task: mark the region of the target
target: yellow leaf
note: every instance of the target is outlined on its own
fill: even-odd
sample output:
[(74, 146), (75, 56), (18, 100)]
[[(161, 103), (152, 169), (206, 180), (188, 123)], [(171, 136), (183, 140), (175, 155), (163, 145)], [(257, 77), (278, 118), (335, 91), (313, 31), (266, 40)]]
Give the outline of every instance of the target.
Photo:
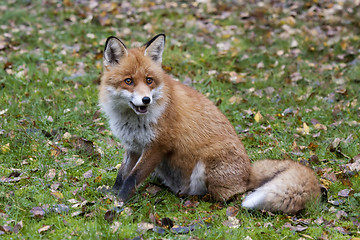
[(320, 179), (321, 184), (325, 186), (327, 188), (329, 188), (332, 183), (330, 183), (332, 182), (323, 178)]
[(310, 133), (310, 129), (306, 123), (304, 121), (303, 125), (303, 129), (305, 133), (305, 134), (309, 134)]
[(209, 216), (204, 219), (202, 220), (207, 223), (211, 223), (212, 222), (212, 218), (213, 217)]
[(56, 198), (59, 199), (63, 199), (64, 197), (62, 193), (60, 192), (55, 191), (50, 193), (50, 194)]
[(340, 44), (342, 50), (345, 51), (347, 48), (347, 42), (346, 41), (342, 41)]
[(102, 69), (102, 65), (98, 63), (98, 64), (95, 65), (98, 70)]
[(323, 130), (326, 131), (327, 129), (327, 127), (325, 125), (318, 123), (316, 125), (315, 123), (315, 127), (314, 125), (315, 129), (319, 130)]
[(260, 112), (258, 111), (255, 115), (254, 119), (256, 122), (260, 122), (262, 119), (263, 118)]
[(221, 36), (223, 37), (221, 38), (226, 39), (228, 39), (233, 36), (230, 34), (225, 34)]
[(241, 102), (242, 98), (240, 97), (232, 96), (229, 100), (230, 104), (236, 104), (234, 103), (239, 104)]
[(6, 144), (2, 146), (1, 145), (1, 149), (2, 153), (6, 153), (10, 151), (10, 143), (8, 143)]

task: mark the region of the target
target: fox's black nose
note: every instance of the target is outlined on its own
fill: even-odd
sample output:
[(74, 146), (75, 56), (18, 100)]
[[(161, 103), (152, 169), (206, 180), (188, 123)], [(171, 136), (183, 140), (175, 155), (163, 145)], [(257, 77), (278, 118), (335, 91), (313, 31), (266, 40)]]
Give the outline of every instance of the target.
[(149, 104), (151, 100), (149, 97), (144, 97), (143, 96), (142, 101), (144, 104)]

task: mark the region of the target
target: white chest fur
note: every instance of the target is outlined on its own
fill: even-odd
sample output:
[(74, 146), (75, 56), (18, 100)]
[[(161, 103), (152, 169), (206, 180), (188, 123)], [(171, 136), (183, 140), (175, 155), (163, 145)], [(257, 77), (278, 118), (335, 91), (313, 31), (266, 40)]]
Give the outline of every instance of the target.
[(145, 146), (149, 144), (156, 136), (156, 132), (153, 125), (153, 122), (149, 120), (146, 116), (137, 116), (132, 110), (128, 110), (130, 111), (120, 113), (114, 112), (109, 115), (110, 121), (109, 120), (110, 126), (115, 136), (119, 138), (126, 149), (129, 149), (139, 153), (141, 153)]
[(166, 103), (159, 104), (162, 94), (161, 89), (157, 89), (153, 96), (153, 102), (148, 107), (148, 113), (143, 115), (137, 115), (129, 105), (129, 99), (131, 99), (128, 92), (121, 92), (110, 87), (107, 89), (108, 93), (107, 101), (100, 103), (102, 109), (109, 119), (110, 127), (114, 135), (119, 138), (126, 149), (136, 152), (141, 154), (144, 148), (154, 140), (157, 134), (156, 127), (157, 122), (166, 107)]

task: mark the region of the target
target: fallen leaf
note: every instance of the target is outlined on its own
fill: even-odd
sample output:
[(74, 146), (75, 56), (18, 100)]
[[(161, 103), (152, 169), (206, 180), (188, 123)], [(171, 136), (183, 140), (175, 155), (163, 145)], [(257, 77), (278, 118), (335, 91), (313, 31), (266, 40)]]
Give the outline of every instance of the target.
[(91, 178), (93, 176), (91, 168), (90, 170), (84, 173), (83, 176), (85, 179)]
[(8, 143), (6, 144), (1, 146), (0, 149), (2, 153), (6, 153), (10, 151), (10, 143)]
[(121, 225), (121, 223), (117, 221), (115, 221), (110, 227), (110, 228), (112, 231), (110, 232), (114, 233), (117, 232), (119, 228)]
[(54, 169), (49, 169), (48, 171), (44, 176), (44, 178), (48, 180), (52, 180), (56, 175), (56, 170)]
[(104, 215), (104, 219), (109, 222), (113, 222), (113, 220), (116, 215), (116, 211), (112, 210), (108, 210)]
[(309, 162), (312, 164), (320, 164), (320, 163), (319, 159), (317, 155), (311, 155), (309, 159)]
[(239, 211), (240, 210), (236, 207), (231, 206), (227, 208), (226, 211), (226, 216), (228, 216), (235, 217), (238, 213)]
[(312, 150), (310, 151), (315, 151), (319, 146), (319, 145), (313, 142), (310, 142), (308, 146), (308, 149)]
[(333, 152), (339, 147), (341, 140), (340, 138), (335, 138), (332, 142), (329, 147), (331, 152)]
[(71, 199), (67, 200), (67, 201), (73, 204), (80, 202), (79, 201), (75, 199)]
[(6, 233), (8, 233), (12, 232), (12, 227), (5, 225), (0, 225), (0, 231), (2, 231)]
[(307, 229), (309, 227), (299, 225), (293, 226), (292, 227), (291, 223), (285, 223), (284, 226), (285, 228), (289, 228), (291, 231), (300, 232), (301, 232)]
[(101, 182), (102, 178), (102, 175), (100, 175), (98, 176), (94, 179), (95, 184), (96, 183), (97, 183)]
[(264, 68), (264, 63), (262, 61), (258, 63), (256, 67), (257, 69)]
[(349, 171), (353, 171), (360, 172), (360, 154), (358, 155), (357, 155), (352, 159), (353, 163), (346, 164), (345, 166), (346, 166), (351, 170)]
[(336, 218), (339, 219), (342, 217), (347, 217), (348, 215), (345, 211), (341, 210), (339, 210), (336, 214)]
[(31, 209), (30, 212), (31, 213), (33, 214), (33, 217), (40, 219), (44, 217), (45, 213), (43, 209), (44, 208), (39, 207), (35, 207)]
[(322, 130), (327, 131), (327, 127), (325, 125), (318, 123), (314, 125), (315, 129), (320, 130)]
[(242, 100), (242, 98), (237, 96), (233, 96), (228, 100), (230, 104), (239, 104)]
[(314, 224), (315, 223), (318, 225), (322, 225), (325, 221), (323, 217), (319, 217), (318, 219), (314, 220)]
[(255, 114), (254, 119), (256, 122), (260, 122), (263, 118), (260, 112), (259, 111)]
[(281, 115), (284, 116), (290, 115), (294, 113), (293, 109), (292, 108), (288, 108), (284, 110)]
[(228, 216), (228, 220), (226, 220), (222, 223), (223, 225), (228, 227), (231, 228), (239, 228), (240, 226), (240, 220), (235, 217), (231, 216)]
[(186, 234), (190, 232), (192, 230), (188, 227), (185, 227), (176, 225), (174, 226), (170, 229), (171, 232), (179, 234)]
[(80, 154), (85, 155), (94, 159), (99, 159), (101, 158), (101, 154), (97, 151), (93, 142), (84, 138), (83, 138), (76, 136), (72, 136), (69, 141), (72, 147), (80, 153)]
[(351, 189), (344, 189), (338, 192), (338, 196), (345, 197), (349, 197), (349, 195), (351, 191)]
[(138, 223), (137, 226), (137, 232), (139, 232), (143, 233), (154, 228), (154, 224), (150, 223), (142, 222), (140, 223)]
[(51, 225), (44, 225), (44, 226), (39, 229), (38, 228), (38, 233), (42, 233), (49, 230), (51, 227)]
[(50, 211), (57, 213), (68, 213), (69, 211), (69, 207), (67, 205), (63, 204), (56, 204), (58, 205), (53, 205), (50, 209)]
[(310, 129), (306, 123), (304, 122), (303, 121), (303, 126), (298, 128), (296, 128), (297, 132), (303, 135), (308, 135), (310, 133)]
[(60, 192), (56, 191), (52, 191), (50, 194), (56, 198), (60, 200), (64, 198), (63, 194)]
[(76, 211), (72, 213), (71, 216), (74, 217), (81, 215), (85, 214), (84, 213), (83, 211)]
[(200, 204), (199, 203), (198, 201), (194, 201), (189, 200), (185, 201), (185, 202), (183, 206), (186, 208), (195, 207), (196, 207)]
[(347, 235), (351, 233), (350, 231), (342, 227), (334, 227), (333, 229), (343, 234), (343, 235)]
[(61, 183), (53, 183), (50, 187), (51, 190), (56, 191), (61, 185)]
[(122, 210), (122, 214), (125, 214), (126, 216), (130, 216), (134, 213), (133, 212), (132, 208), (128, 207), (126, 207)]
[(150, 185), (150, 186), (146, 188), (146, 190), (149, 194), (154, 195), (156, 195), (157, 192), (161, 191), (161, 188), (155, 185)]
[(309, 134), (310, 133), (310, 129), (306, 123), (304, 121), (303, 126), (303, 127), (305, 134)]
[(23, 224), (22, 219), (20, 222), (16, 223), (12, 231), (16, 234), (23, 228)]
[(166, 234), (165, 229), (162, 228), (157, 226), (153, 226), (155, 227), (151, 230), (154, 232), (160, 234), (165, 234), (165, 232)]
[(223, 203), (219, 202), (217, 202), (215, 203), (210, 206), (211, 211), (212, 210), (220, 210), (224, 208), (224, 207)]
[(337, 180), (337, 178), (334, 172), (329, 172), (331, 173), (323, 173), (325, 174), (321, 177), (328, 180), (332, 182), (336, 182)]

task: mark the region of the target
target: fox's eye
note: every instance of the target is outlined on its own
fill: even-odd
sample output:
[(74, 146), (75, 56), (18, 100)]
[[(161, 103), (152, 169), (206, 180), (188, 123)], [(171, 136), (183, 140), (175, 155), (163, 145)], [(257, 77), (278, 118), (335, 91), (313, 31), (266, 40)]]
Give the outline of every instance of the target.
[(153, 83), (153, 79), (151, 77), (147, 77), (146, 79), (146, 83), (150, 85), (151, 84)]
[(132, 85), (133, 84), (133, 80), (131, 78), (127, 78), (123, 81), (128, 85)]

